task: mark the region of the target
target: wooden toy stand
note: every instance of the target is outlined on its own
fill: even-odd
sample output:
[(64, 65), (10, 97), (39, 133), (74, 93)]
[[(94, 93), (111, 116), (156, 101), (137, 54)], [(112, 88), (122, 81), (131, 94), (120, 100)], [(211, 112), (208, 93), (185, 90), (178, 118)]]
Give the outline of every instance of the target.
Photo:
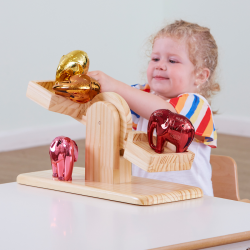
[(73, 180), (69, 182), (53, 180), (51, 170), (22, 174), (17, 177), (17, 182), (21, 184), (78, 194), (96, 197), (139, 205), (150, 205), (202, 197), (203, 194), (200, 188), (175, 183), (131, 176), (131, 162), (146, 171), (151, 172), (173, 171), (186, 170), (190, 169), (195, 155), (190, 151), (183, 153), (175, 153), (175, 147), (169, 143), (165, 146), (163, 154), (157, 154), (150, 147), (147, 140), (147, 136), (144, 132), (132, 131), (132, 122), (130, 110), (127, 104), (123, 98), (117, 94), (112, 92), (99, 94), (92, 101), (85, 104), (76, 103), (61, 96), (55, 94), (52, 89), (54, 81), (33, 81), (28, 84), (27, 97), (34, 101), (48, 110), (68, 115), (86, 125), (86, 139), (85, 168), (74, 167), (72, 178)]

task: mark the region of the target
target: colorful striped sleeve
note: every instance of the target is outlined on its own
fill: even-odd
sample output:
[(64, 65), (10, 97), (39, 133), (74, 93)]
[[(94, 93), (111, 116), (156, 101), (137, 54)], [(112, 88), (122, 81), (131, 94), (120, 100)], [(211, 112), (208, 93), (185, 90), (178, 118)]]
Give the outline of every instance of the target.
[[(187, 93), (189, 94), (184, 94), (179, 96), (175, 98), (170, 99), (169, 102), (175, 109), (178, 113), (187, 117), (192, 123), (195, 129), (195, 134), (204, 137), (204, 141), (198, 141), (213, 148), (217, 148), (217, 133), (214, 125), (212, 112), (210, 107), (207, 101), (200, 96), (196, 94), (192, 93)], [(194, 140), (197, 141), (197, 139)]]
[[(132, 121), (132, 127), (135, 131), (137, 128), (137, 126), (139, 121), (140, 115), (139, 115), (132, 110), (131, 109)], [(150, 92), (150, 88), (148, 84), (141, 85), (139, 84), (134, 84), (136, 85), (131, 85), (131, 87), (147, 92)]]

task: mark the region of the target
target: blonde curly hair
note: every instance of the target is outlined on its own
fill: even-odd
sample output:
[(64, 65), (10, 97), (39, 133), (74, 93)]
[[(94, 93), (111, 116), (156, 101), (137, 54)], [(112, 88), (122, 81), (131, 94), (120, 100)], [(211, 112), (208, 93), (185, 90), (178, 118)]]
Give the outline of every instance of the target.
[(218, 48), (216, 43), (208, 28), (200, 26), (194, 23), (190, 23), (182, 20), (178, 20), (173, 23), (166, 26), (150, 37), (150, 41), (152, 48), (156, 39), (160, 37), (170, 37), (175, 39), (182, 40), (186, 41), (188, 47), (190, 60), (195, 67), (195, 73), (198, 73), (200, 69), (207, 68), (210, 70), (210, 74), (208, 80), (199, 87), (198, 93), (205, 97), (211, 103), (211, 98), (216, 92), (220, 91), (220, 85), (216, 81), (216, 72), (215, 72), (218, 61)]

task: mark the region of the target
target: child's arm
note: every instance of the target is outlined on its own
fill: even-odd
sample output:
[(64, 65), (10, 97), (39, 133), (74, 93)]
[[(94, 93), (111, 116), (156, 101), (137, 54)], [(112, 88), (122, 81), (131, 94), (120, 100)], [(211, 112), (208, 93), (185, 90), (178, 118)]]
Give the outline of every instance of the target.
[(118, 94), (124, 98), (132, 110), (144, 118), (149, 119), (151, 114), (158, 109), (168, 109), (176, 114), (176, 111), (172, 105), (161, 98), (161, 97), (151, 94), (145, 92), (134, 88), (107, 75), (100, 71), (92, 71), (87, 74), (97, 80), (101, 85), (101, 92), (114, 92)]

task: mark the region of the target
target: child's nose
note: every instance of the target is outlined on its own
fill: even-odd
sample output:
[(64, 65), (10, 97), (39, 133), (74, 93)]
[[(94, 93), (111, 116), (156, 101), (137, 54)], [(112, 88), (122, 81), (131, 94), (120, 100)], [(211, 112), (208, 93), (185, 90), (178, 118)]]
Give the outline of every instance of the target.
[(156, 69), (161, 70), (167, 71), (165, 70), (167, 70), (167, 66), (165, 62), (161, 61), (158, 61), (158, 64), (156, 65)]

